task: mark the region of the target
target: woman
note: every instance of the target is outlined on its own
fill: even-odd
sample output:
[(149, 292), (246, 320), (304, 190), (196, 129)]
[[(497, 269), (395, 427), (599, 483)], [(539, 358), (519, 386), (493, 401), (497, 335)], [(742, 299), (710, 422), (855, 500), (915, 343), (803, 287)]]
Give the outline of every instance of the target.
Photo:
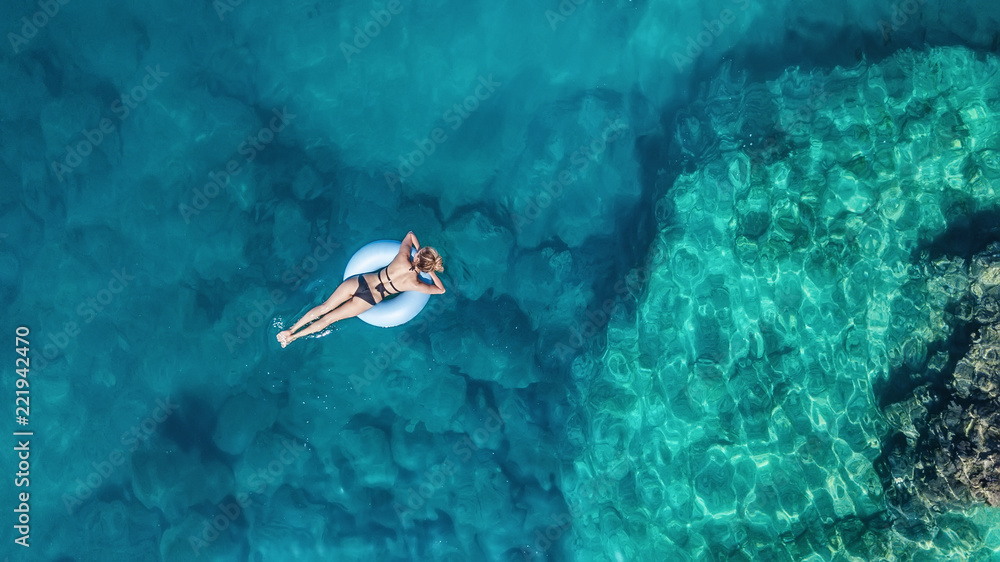
[[(444, 294), (445, 289), (436, 272), (444, 271), (442, 257), (431, 247), (420, 248), (418, 240), (411, 230), (402, 243), (398, 253), (388, 265), (378, 271), (349, 277), (333, 293), (325, 302), (309, 311), (289, 329), (277, 334), (277, 339), (283, 348), (296, 339), (322, 330), (334, 322), (359, 315), (382, 301), (386, 296), (412, 290), (430, 294)], [(434, 282), (433, 286), (420, 281), (418, 276), (421, 272), (429, 275)], [(411, 247), (417, 249), (416, 255), (410, 260)]]

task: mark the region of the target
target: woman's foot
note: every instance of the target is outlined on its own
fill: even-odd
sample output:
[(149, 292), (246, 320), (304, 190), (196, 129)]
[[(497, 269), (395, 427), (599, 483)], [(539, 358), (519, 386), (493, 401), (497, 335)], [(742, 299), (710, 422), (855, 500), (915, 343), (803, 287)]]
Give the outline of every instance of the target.
[(277, 334), (277, 341), (280, 343), (282, 348), (286, 347), (293, 340), (292, 335), (290, 330), (285, 330)]

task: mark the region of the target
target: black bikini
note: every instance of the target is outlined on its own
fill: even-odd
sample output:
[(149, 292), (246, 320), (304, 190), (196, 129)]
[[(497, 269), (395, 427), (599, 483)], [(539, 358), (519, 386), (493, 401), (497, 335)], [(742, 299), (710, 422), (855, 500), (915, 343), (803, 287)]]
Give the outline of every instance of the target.
[[(380, 283), (375, 287), (377, 291), (381, 294), (383, 299), (388, 295), (401, 293), (394, 285), (388, 275), (388, 266), (378, 271), (378, 276)], [(382, 282), (381, 275), (384, 270), (386, 276), (386, 280), (392, 288), (394, 292), (390, 292), (385, 286), (385, 282)]]
[[(378, 271), (378, 276), (380, 283), (374, 288), (379, 292), (383, 299), (388, 295), (397, 294), (402, 292), (395, 287), (388, 275), (388, 265), (386, 267)], [(374, 306), (376, 302), (364, 275), (358, 275), (358, 289), (354, 295)], [(392, 292), (384, 286), (387, 281), (392, 288)], [(383, 282), (381, 276), (384, 270), (387, 280)], [(411, 267), (409, 271), (413, 271), (416, 267)]]
[(355, 296), (360, 298), (373, 306), (376, 304), (367, 282), (363, 274), (358, 276), (358, 288), (354, 295)]

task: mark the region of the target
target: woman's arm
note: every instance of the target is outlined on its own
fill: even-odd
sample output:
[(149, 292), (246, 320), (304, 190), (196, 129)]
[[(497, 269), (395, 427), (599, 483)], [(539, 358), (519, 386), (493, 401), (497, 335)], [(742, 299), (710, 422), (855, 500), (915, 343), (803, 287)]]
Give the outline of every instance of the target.
[(420, 249), (420, 247), (415, 235), (411, 230), (403, 240), (400, 249), (399, 253), (406, 256), (408, 260), (410, 256), (411, 248)]
[(422, 293), (429, 294), (444, 294), (446, 291), (441, 281), (434, 272), (428, 272), (434, 283), (434, 285), (430, 285), (422, 281), (418, 281), (416, 290)]
[(442, 294), (446, 292), (445, 288), (444, 288), (443, 284), (434, 271), (428, 272), (428, 273), (434, 282), (434, 286), (441, 291), (437, 294)]

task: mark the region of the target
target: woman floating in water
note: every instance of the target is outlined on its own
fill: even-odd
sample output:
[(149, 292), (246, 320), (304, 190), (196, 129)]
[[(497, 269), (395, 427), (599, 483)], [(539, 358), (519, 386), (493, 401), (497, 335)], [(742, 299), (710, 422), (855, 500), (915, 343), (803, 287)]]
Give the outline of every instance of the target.
[[(407, 291), (417, 291), (429, 294), (442, 294), (446, 291), (436, 273), (444, 270), (442, 259), (436, 250), (431, 247), (420, 248), (417, 238), (411, 230), (402, 243), (398, 253), (388, 265), (378, 271), (349, 277), (338, 287), (326, 301), (308, 312), (289, 329), (277, 334), (277, 339), (283, 348), (296, 339), (322, 330), (334, 322), (359, 315), (382, 301), (386, 296)], [(434, 282), (433, 286), (420, 281), (418, 276), (421, 272), (429, 275)], [(411, 248), (417, 249), (417, 254), (410, 260)]]

